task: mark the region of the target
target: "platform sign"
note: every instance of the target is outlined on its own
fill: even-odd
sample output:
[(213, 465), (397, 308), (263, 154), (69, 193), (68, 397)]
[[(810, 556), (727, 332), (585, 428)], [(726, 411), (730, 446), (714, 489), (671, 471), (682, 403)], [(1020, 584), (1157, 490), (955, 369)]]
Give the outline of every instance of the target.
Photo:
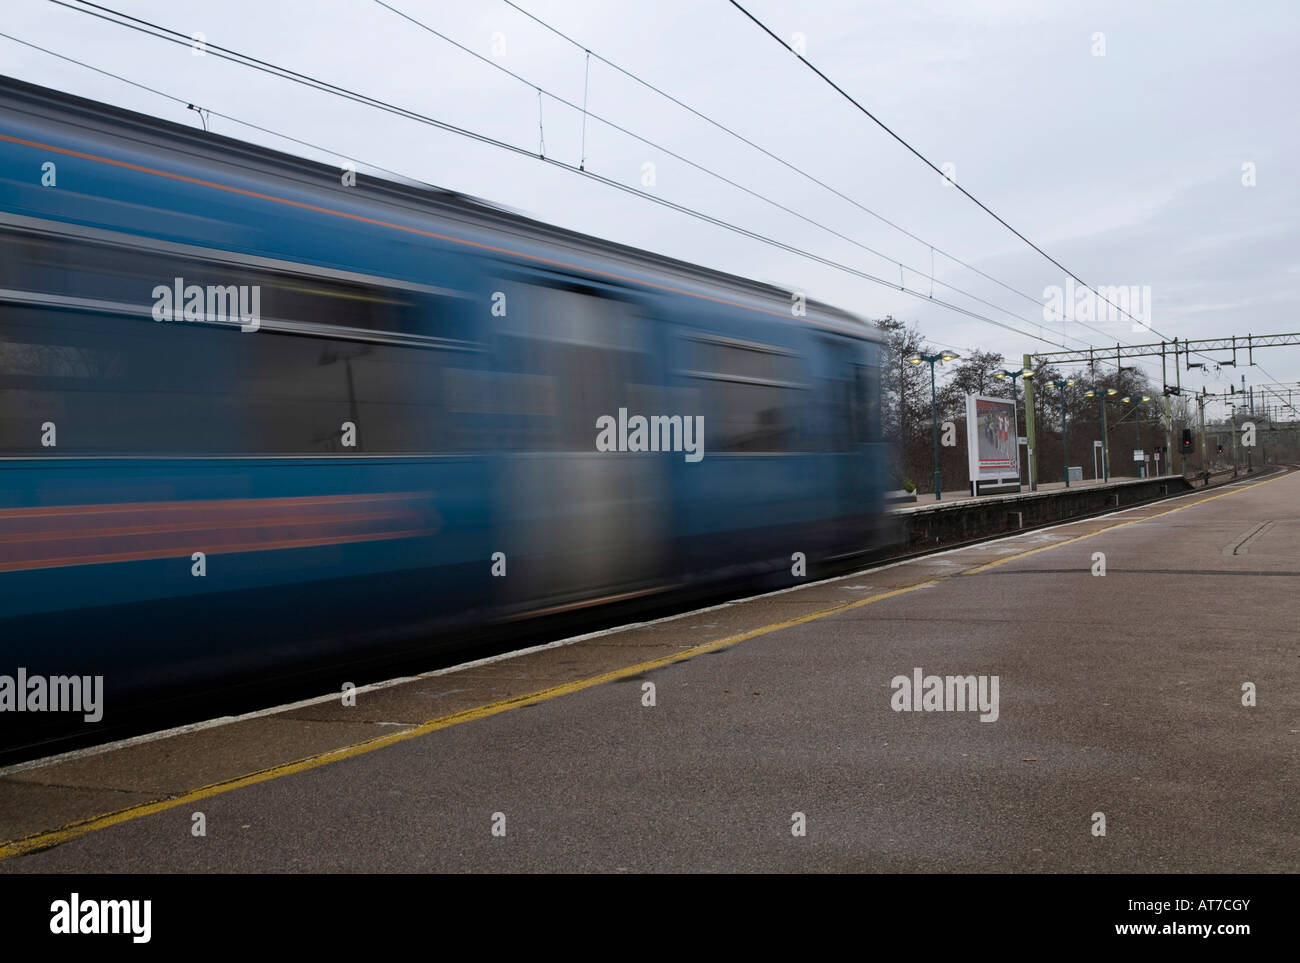
[(1140, 449), (1135, 449), (1137, 450), (1133, 450), (1133, 461), (1145, 461), (1144, 451)]
[(1019, 451), (1015, 402), (1007, 399), (973, 395), (966, 395), (969, 473), (972, 485), (977, 494), (981, 487), (1020, 486)]

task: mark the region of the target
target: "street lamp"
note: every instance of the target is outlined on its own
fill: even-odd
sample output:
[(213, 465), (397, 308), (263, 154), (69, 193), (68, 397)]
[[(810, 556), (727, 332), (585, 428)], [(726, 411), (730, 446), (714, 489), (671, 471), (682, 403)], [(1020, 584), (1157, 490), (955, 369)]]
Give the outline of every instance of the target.
[(1231, 402), (1226, 402), (1227, 406), (1231, 409), (1231, 435), (1233, 443), (1233, 477), (1236, 478), (1239, 472), (1238, 463), (1237, 435), (1236, 416), (1236, 411), (1239, 406)]
[(930, 354), (918, 353), (906, 360), (915, 365), (926, 363), (930, 364), (932, 388), (932, 421), (934, 486), (936, 501), (941, 500), (941, 477), (939, 465), (937, 425), (937, 399), (934, 366), (936, 362), (945, 362), (958, 359), (959, 355), (949, 351), (944, 351), (937, 354)]
[(1140, 409), (1137, 406), (1152, 400), (1150, 396), (1143, 395), (1139, 397), (1129, 396), (1121, 397), (1121, 402), (1127, 404), (1132, 404), (1134, 407), (1134, 415), (1137, 432), (1136, 433), (1138, 448), (1142, 451)]
[[(1033, 377), (1034, 373), (1032, 369), (1025, 368), (1017, 371), (1006, 370), (1002, 370), (995, 373), (995, 377), (999, 380), (1005, 380), (1010, 379), (1012, 383), (1013, 393), (1013, 404), (1017, 401), (1016, 386), (1016, 380), (1022, 378), (1028, 379)], [(1014, 430), (1017, 437), (1015, 443), (1017, 452), (1019, 447), (1018, 434), (1018, 420)], [(1031, 489), (1035, 482), (1034, 478), (1029, 478)], [(1026, 415), (1026, 422), (1028, 422), (1028, 415)]]
[(1108, 440), (1107, 415), (1105, 404), (1106, 398), (1118, 394), (1117, 389), (1108, 388), (1106, 389), (1093, 389), (1085, 393), (1085, 397), (1099, 397), (1102, 420), (1103, 440), (1101, 461), (1103, 473), (1103, 483), (1109, 483)]
[(1067, 422), (1066, 399), (1064, 389), (1075, 384), (1074, 379), (1056, 380), (1048, 382), (1061, 393), (1062, 426), (1063, 460), (1065, 486), (1068, 490), (1070, 486), (1068, 459)]

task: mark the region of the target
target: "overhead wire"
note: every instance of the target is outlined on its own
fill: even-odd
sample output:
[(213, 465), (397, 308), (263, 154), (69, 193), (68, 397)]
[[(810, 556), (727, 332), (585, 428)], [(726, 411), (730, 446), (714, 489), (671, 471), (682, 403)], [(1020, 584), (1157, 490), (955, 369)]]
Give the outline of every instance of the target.
[[(446, 188), (382, 166), (354, 155), (337, 151), (257, 124), (238, 117), (205, 107), (204, 111), (213, 116), (310, 149), (337, 157), (351, 159), (368, 167), (396, 178), (411, 181), (435, 191), (444, 191)], [(1, 37), (56, 58), (145, 91), (188, 108), (194, 106), (192, 102), (145, 84), (28, 41), (0, 31)]]
[[(554, 159), (540, 156), (520, 147), (357, 92), (206, 41), (205, 50), (214, 52), (220, 58), (347, 99), (526, 156), (534, 157), (552, 165), (590, 178), (615, 189), (652, 201), (665, 207), (861, 278), (931, 302), (949, 310), (1047, 344), (1062, 347), (1066, 345), (983, 315), (961, 306), (894, 283), (883, 278), (816, 254), (658, 196), (651, 195), (614, 180)], [(50, 0), (57, 5), (182, 46), (192, 46), (193, 40), (180, 32), (85, 0), (80, 0), (83, 6), (95, 8), (113, 16), (73, 6), (60, 0)], [(181, 100), (146, 86), (136, 85), (176, 101)], [(278, 132), (252, 125), (248, 125), (276, 136)], [(1084, 339), (1067, 334), (1074, 340), (1092, 346)], [(135, 83), (106, 72), (100, 71), (129, 83)], [(296, 141), (322, 151), (319, 146)]]
[[(783, 212), (818, 228), (852, 245), (919, 277), (929, 277), (931, 281), (958, 293), (976, 302), (1029, 324), (1039, 323), (956, 286), (940, 280), (920, 269), (907, 264), (772, 198), (656, 142), (538, 85), (494, 60), (472, 49), (439, 30), (382, 0), (371, 0), (376, 4), (528, 87), (545, 94), (557, 102), (583, 114), (584, 124), (587, 117), (683, 163)], [(1077, 322), (1099, 334), (1107, 333), (1082, 322)], [(585, 169), (585, 146), (579, 168)], [(1078, 338), (1083, 343), (1089, 343), (1084, 339)]]
[[(205, 50), (219, 58), (327, 93), (382, 110), (524, 156), (532, 158), (725, 229), (824, 265), (938, 305), (976, 320), (993, 325), (1024, 337), (1058, 347), (1069, 347), (1060, 342), (1010, 325), (940, 298), (934, 298), (881, 277), (806, 250), (660, 196), (650, 194), (612, 179), (550, 157), (542, 157), (527, 149), (310, 76), (230, 49), (205, 40)], [(82, 4), (111, 13), (112, 17), (56, 0), (49, 0), (57, 5), (182, 46), (192, 46), (192, 39), (175, 30), (83, 0)], [(1075, 336), (1067, 336), (1086, 344), (1090, 343)]]
[(1141, 324), (1164, 340), (1173, 340), (1149, 324), (1144, 324), (1125, 309), (1111, 301), (1018, 230), (953, 179), (818, 68), (736, 0), (728, 0), (731, 4), (765, 33), (817, 75), (822, 80), (890, 136), (1001, 225), (1068, 276), (1090, 291), (1101, 300), (1135, 323)]
[[(702, 165), (599, 115), (590, 114), (586, 106), (587, 73), (584, 68), (584, 105), (580, 107), (552, 91), (545, 92), (558, 102), (583, 113), (584, 144), (580, 169), (585, 169), (585, 121), (588, 116), (774, 207), (827, 232), (906, 271), (940, 285), (1025, 323), (1041, 327), (1040, 323), (936, 278), (932, 267), (929, 273), (902, 262)], [(821, 186), (921, 243), (930, 247), (932, 256), (936, 251), (1037, 304), (1042, 302), (1013, 288), (960, 260), (882, 217), (841, 192), (646, 81), (586, 47), (510, 0), (502, 1), (584, 52), (587, 64), (592, 57), (633, 79), (688, 111)], [(535, 83), (383, 0), (371, 1), (530, 88), (542, 90)], [(1108, 333), (1085, 322), (1072, 319), (1077, 324), (1109, 339)], [(917, 296), (922, 293), (881, 279), (881, 283)], [(1085, 338), (1062, 334), (1090, 347), (1096, 347)], [(928, 298), (942, 305), (947, 303), (934, 299), (932, 291)]]
[(1014, 294), (1040, 306), (1043, 299), (1023, 292), (912, 232), (795, 164), (671, 94), (628, 69), (592, 50), (546, 21), (511, 0), (501, 0), (507, 5), (586, 54), (588, 59), (595, 59), (746, 145), (918, 243)]

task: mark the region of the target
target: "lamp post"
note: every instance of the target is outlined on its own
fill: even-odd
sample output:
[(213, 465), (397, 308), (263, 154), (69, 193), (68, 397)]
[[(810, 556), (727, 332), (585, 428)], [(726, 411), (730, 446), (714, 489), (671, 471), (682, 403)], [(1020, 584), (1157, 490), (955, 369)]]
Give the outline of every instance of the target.
[(1231, 426), (1231, 433), (1233, 444), (1233, 477), (1235, 478), (1239, 475), (1237, 440), (1236, 411), (1239, 406), (1228, 401), (1228, 407), (1230, 408)]
[(1049, 383), (1059, 391), (1061, 395), (1062, 425), (1063, 459), (1064, 476), (1065, 486), (1068, 490), (1070, 484), (1068, 458), (1067, 418), (1065, 388), (1076, 384), (1072, 378), (1065, 380), (1054, 380)]
[[(1009, 379), (1012, 381), (1013, 397), (1013, 405), (1017, 402), (1016, 385), (1016, 379), (1023, 378), (1028, 379), (1033, 377), (1034, 373), (1032, 369), (1028, 368), (1024, 368), (1016, 371), (1006, 370), (1005, 369), (995, 373), (995, 377), (999, 380), (1005, 380)], [(1018, 433), (1018, 419), (1015, 428), (1015, 433), (1017, 437), (1015, 442), (1017, 451), (1019, 450)], [(1028, 478), (1031, 487), (1034, 483), (1034, 478)]]
[[(1172, 475), (1173, 455), (1173, 436), (1174, 426), (1171, 396), (1182, 396), (1183, 392), (1180, 386), (1174, 386), (1164, 385), (1163, 392), (1165, 404), (1164, 408), (1166, 436), (1166, 447), (1164, 469), (1164, 475)], [(1182, 456), (1182, 462), (1183, 472), (1187, 471), (1186, 458), (1185, 452)]]
[(939, 465), (937, 425), (937, 398), (934, 366), (936, 362), (945, 362), (958, 359), (959, 355), (949, 351), (944, 351), (937, 354), (918, 353), (907, 360), (914, 365), (925, 363), (930, 364), (932, 389), (932, 423), (934, 486), (936, 501), (941, 500), (941, 475)]
[(1103, 473), (1103, 483), (1109, 483), (1108, 438), (1107, 417), (1105, 402), (1107, 397), (1117, 395), (1117, 389), (1107, 388), (1105, 389), (1093, 389), (1085, 393), (1086, 397), (1099, 397), (1101, 411), (1103, 436), (1102, 443), (1102, 454), (1101, 461)]
[(1136, 437), (1139, 450), (1142, 450), (1141, 431), (1141, 419), (1139, 406), (1143, 403), (1151, 401), (1150, 396), (1143, 395), (1138, 397), (1132, 396), (1124, 396), (1120, 401), (1126, 404), (1132, 404), (1134, 407), (1134, 415), (1136, 427)]

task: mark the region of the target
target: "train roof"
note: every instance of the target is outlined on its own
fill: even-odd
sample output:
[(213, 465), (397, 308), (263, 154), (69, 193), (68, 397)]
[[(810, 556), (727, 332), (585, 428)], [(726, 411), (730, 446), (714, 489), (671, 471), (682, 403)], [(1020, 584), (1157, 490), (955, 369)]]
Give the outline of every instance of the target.
[[(0, 74), (0, 105), (91, 130), (110, 137), (133, 139), (155, 148), (188, 154), (200, 161), (225, 163), (266, 174), (304, 178), (313, 186), (338, 179), (338, 167), (216, 133), (38, 85)], [(712, 269), (653, 252), (549, 224), (486, 200), (412, 179), (404, 181), (368, 174), (357, 182), (366, 194), (423, 211), (453, 215), (512, 232), (523, 232), (538, 240), (570, 246), (597, 257), (618, 259), (640, 267), (650, 266), (701, 283), (740, 288), (757, 297), (789, 302), (792, 291), (778, 286)], [(874, 329), (855, 314), (810, 298), (807, 306), (826, 316), (852, 325), (860, 337), (878, 338)]]

